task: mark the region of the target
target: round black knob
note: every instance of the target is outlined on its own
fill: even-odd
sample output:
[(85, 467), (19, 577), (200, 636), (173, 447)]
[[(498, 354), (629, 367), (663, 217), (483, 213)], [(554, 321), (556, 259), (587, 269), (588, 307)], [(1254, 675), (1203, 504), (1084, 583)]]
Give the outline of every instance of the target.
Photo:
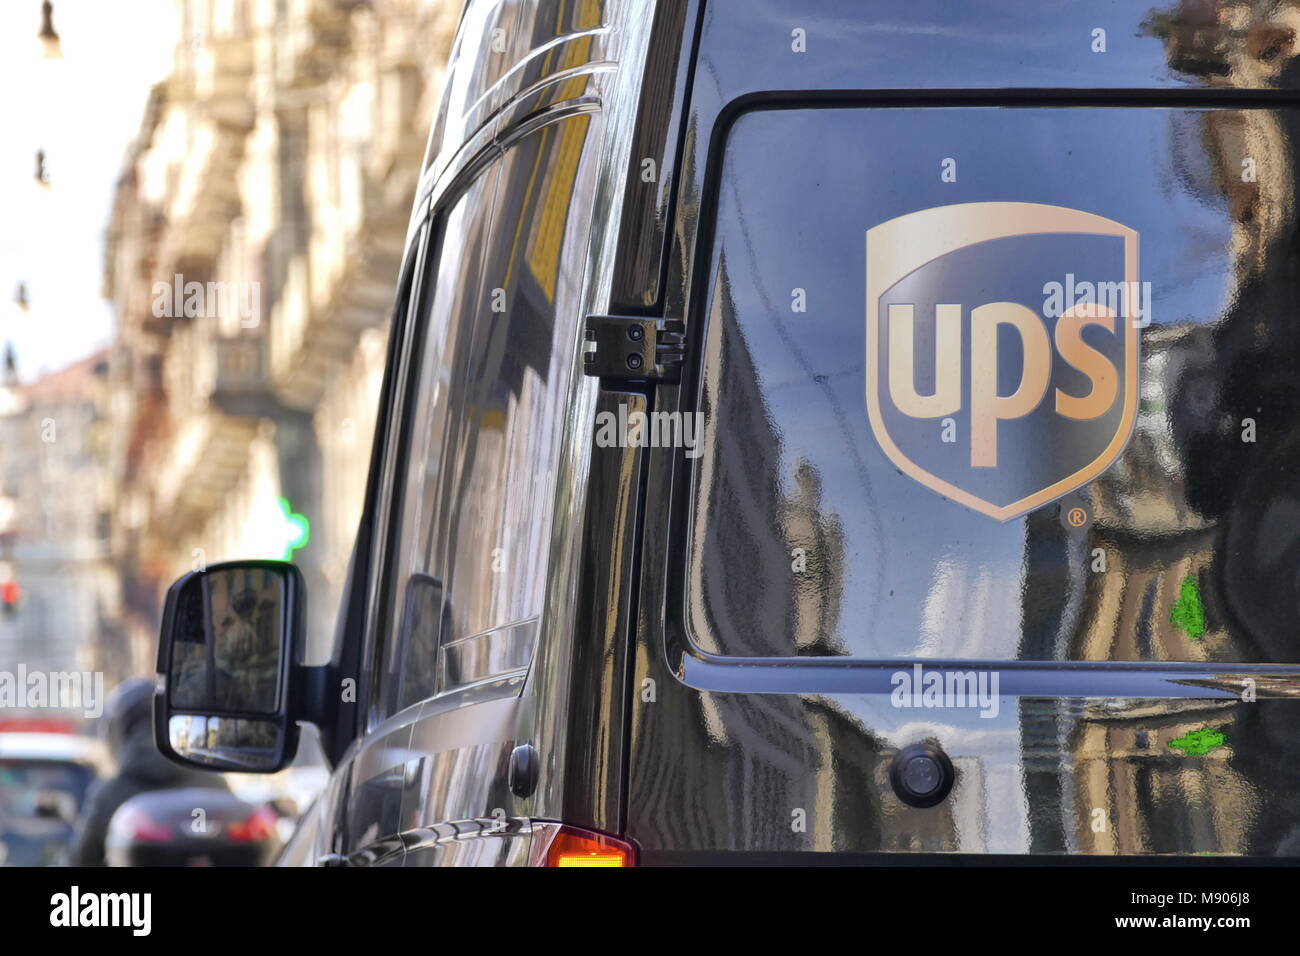
[(911, 806), (920, 808), (931, 807), (941, 802), (948, 795), (954, 782), (955, 774), (951, 761), (937, 746), (927, 743), (911, 744), (899, 751), (894, 758), (890, 768), (890, 778), (892, 787), (901, 800)]
[(539, 754), (531, 744), (520, 744), (512, 750), (508, 767), (508, 784), (513, 794), (521, 799), (529, 797), (536, 788), (539, 774)]

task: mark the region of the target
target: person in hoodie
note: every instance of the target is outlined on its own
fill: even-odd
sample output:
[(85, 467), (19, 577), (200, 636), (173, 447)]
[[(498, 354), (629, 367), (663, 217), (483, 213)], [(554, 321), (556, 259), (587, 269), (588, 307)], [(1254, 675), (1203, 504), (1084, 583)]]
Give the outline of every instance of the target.
[(119, 685), (106, 702), (100, 729), (116, 765), (116, 774), (96, 782), (88, 794), (77, 822), (65, 861), (72, 866), (105, 866), (105, 839), (114, 812), (131, 797), (146, 791), (189, 787), (230, 791), (219, 775), (178, 765), (170, 761), (159, 752), (154, 741), (152, 717), (153, 682), (143, 678), (131, 678)]

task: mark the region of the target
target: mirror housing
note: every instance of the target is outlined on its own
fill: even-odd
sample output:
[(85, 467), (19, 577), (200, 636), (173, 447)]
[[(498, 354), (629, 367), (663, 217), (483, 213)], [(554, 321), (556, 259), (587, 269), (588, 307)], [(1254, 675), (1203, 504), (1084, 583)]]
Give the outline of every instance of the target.
[(305, 591), (301, 573), (292, 563), (252, 559), (216, 564), (180, 577), (168, 590), (163, 612), (154, 705), (155, 742), (162, 754), (183, 765), (208, 770), (270, 773), (284, 768), (297, 753), (299, 719), (307, 719), (304, 678), (317, 669), (299, 665), (305, 631)]

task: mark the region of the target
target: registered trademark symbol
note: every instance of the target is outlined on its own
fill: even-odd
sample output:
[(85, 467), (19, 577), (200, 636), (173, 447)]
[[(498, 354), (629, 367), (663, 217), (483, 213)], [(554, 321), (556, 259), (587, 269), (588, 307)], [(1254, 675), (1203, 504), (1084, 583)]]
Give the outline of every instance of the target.
[(1071, 496), (1059, 504), (1059, 513), (1061, 524), (1068, 532), (1075, 533), (1087, 528), (1091, 523), (1092, 515), (1085, 502), (1081, 502), (1078, 496)]

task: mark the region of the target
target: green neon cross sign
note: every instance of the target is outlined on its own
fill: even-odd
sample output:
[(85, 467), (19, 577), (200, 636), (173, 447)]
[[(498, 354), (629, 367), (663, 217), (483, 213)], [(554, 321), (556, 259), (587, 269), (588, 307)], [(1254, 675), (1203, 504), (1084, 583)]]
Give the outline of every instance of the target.
[(280, 496), (277, 500), (280, 517), (280, 527), (277, 534), (282, 535), (283, 549), (281, 560), (290, 561), (294, 551), (300, 549), (309, 543), (311, 535), (310, 522), (304, 515), (293, 512), (288, 499)]

